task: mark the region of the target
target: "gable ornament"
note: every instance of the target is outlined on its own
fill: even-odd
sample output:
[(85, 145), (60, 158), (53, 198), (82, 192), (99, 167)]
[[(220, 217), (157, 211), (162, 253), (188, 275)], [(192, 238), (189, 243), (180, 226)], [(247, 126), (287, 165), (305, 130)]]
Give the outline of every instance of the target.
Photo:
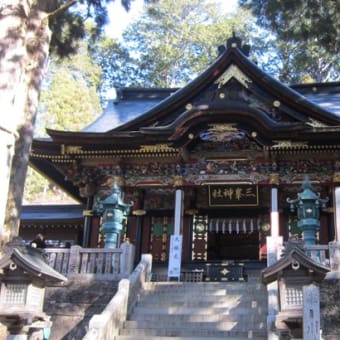
[(232, 64), (215, 82), (215, 84), (218, 84), (218, 88), (220, 88), (228, 82), (231, 78), (235, 79), (245, 87), (248, 88), (248, 83), (252, 83), (251, 79), (246, 76), (236, 65)]

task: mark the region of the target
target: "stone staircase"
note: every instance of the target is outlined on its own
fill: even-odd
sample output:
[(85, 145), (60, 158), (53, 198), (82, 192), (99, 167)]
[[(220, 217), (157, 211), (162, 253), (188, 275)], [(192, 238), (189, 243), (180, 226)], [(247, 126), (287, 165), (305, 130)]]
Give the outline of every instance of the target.
[(267, 309), (267, 300), (266, 287), (260, 283), (258, 277), (254, 276), (247, 281), (228, 282), (148, 282), (145, 286), (139, 302), (128, 319), (116, 340), (123, 340), (182, 339), (190, 340), (197, 339), (267, 339), (266, 325)]

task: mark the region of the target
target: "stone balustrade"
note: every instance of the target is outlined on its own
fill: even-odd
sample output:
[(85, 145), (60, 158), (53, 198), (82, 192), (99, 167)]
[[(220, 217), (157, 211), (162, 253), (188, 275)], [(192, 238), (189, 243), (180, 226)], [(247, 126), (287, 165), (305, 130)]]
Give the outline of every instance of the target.
[(145, 281), (150, 281), (151, 277), (152, 263), (152, 256), (149, 254), (143, 254), (140, 262), (131, 274), (128, 279), (122, 279), (119, 283), (117, 292), (106, 307), (101, 314), (97, 314), (92, 317), (89, 322), (89, 329), (83, 340), (111, 340), (116, 335), (126, 319), (128, 314), (136, 304), (138, 300), (142, 286)]
[(304, 249), (307, 255), (313, 260), (328, 267), (330, 267), (330, 260), (331, 262), (330, 255), (330, 246), (326, 244), (324, 245), (304, 245)]
[(109, 279), (116, 280), (126, 277), (132, 272), (135, 247), (129, 243), (123, 243), (120, 248), (83, 248), (77, 245), (73, 246), (70, 248), (47, 248), (44, 250), (48, 260), (49, 265), (54, 269), (68, 277), (92, 278), (105, 280)]

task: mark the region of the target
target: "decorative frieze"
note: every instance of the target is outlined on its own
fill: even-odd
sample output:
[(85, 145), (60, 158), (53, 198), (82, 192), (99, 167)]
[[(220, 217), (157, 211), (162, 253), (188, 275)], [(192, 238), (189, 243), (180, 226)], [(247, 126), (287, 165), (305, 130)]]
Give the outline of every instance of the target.
[(216, 182), (245, 182), (255, 184), (263, 183), (274, 185), (302, 182), (307, 174), (312, 181), (316, 179), (320, 182), (340, 182), (340, 172), (336, 171), (338, 164), (332, 161), (325, 162), (318, 159), (311, 158), (304, 160), (288, 160), (266, 161), (259, 159), (211, 159), (199, 158), (194, 160), (190, 160), (186, 163), (164, 162), (147, 162), (112, 164), (103, 164), (95, 166), (87, 166), (74, 163), (70, 165), (60, 165), (59, 169), (65, 176), (69, 180), (75, 185), (90, 192), (98, 186), (105, 186), (107, 181), (114, 181), (116, 177), (120, 177), (127, 187), (137, 186), (142, 187), (161, 186), (166, 187), (200, 185), (210, 184)]

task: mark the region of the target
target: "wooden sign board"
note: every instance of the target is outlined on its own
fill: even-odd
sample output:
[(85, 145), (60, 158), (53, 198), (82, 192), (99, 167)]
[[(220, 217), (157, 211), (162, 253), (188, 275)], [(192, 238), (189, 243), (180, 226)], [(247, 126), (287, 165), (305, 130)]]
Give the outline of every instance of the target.
[(209, 184), (209, 206), (213, 207), (236, 206), (257, 206), (259, 201), (258, 198), (258, 186), (250, 184)]

